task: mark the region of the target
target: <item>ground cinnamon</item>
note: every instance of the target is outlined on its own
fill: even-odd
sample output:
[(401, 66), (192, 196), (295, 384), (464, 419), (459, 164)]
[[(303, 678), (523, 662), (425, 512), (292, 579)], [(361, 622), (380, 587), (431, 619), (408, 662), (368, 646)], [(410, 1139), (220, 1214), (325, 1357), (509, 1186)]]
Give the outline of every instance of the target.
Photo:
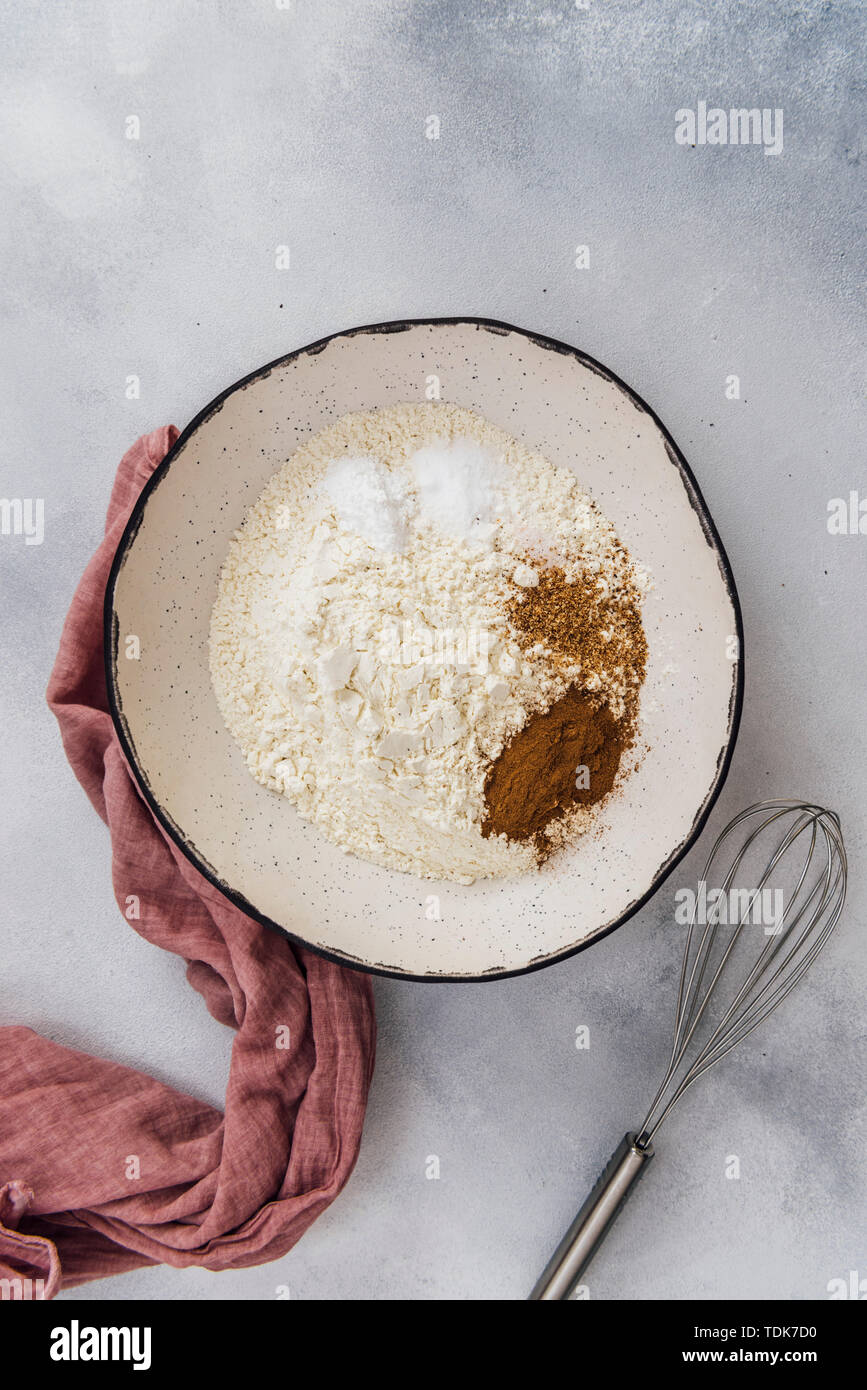
[(548, 710), (531, 718), (492, 764), (485, 785), (487, 817), (482, 828), (484, 835), (505, 834), (509, 839), (523, 841), (532, 838), (574, 806), (594, 804), (612, 789), (623, 750), (623, 731), (606, 706), (596, 706), (587, 695), (574, 686)]

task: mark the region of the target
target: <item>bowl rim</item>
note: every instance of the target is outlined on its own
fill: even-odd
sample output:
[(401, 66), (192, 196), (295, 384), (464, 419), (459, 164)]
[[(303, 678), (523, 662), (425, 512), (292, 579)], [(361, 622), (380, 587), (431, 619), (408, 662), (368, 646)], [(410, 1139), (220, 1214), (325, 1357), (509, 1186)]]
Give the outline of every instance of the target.
[[(148, 478), (133, 507), (116, 548), (106, 584), (103, 609), (103, 657), (108, 709), (124, 758), (144, 800), (162, 830), (206, 880), (244, 914), (298, 946), (336, 964), (369, 975), (422, 983), (481, 983), (530, 974), (566, 960), (598, 943), (634, 916), (650, 901), (697, 841), (722, 790), (729, 772), (741, 722), (745, 684), (743, 616), (731, 564), (697, 481), (683, 453), (657, 414), (628, 384), (598, 360), (563, 341), (498, 320), (473, 316), (451, 316), (388, 321), (339, 330), (263, 364), (226, 387), (195, 415)], [(119, 574), (139, 529), (148, 501), (194, 433), (236, 392), (305, 354), (319, 352), (334, 340), (373, 333), (396, 333), (419, 327), (466, 326), (481, 328), (506, 336), (513, 333), (545, 349), (568, 355), (616, 386), (653, 421), (662, 436), (671, 463), (678, 469), (685, 491), (709, 545), (713, 548), (734, 614), (738, 647), (736, 680), (730, 696), (727, 737), (721, 749), (713, 782), (685, 837), (658, 868), (647, 890), (620, 915), (579, 943), (512, 969), (492, 969), (479, 974), (415, 973), (368, 963), (309, 942), (259, 911), (241, 893), (221, 881), (184, 838), (153, 792), (125, 727), (116, 680), (118, 644), (114, 600)]]

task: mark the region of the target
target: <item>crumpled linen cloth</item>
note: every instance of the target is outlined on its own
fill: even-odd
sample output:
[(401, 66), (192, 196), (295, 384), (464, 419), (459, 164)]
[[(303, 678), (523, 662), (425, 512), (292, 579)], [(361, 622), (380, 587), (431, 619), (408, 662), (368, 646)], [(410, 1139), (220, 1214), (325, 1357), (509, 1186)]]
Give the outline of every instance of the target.
[(212, 887), (167, 839), (141, 798), (120, 749), (107, 708), (102, 649), (102, 603), (110, 565), (128, 515), (147, 478), (178, 436), (171, 426), (142, 437), (123, 457), (112, 491), (104, 540), (88, 566), (68, 614), (47, 694), (72, 768), (111, 833), (113, 886), (122, 913), (130, 892), (140, 897), (140, 919), (130, 923), (146, 940), (185, 959), (188, 979), (215, 1018), (235, 1030), (224, 1113), (133, 1069), (56, 1044), (25, 1027), (0, 1027), (0, 1278), (21, 1279), (22, 1297), (52, 1297), (59, 1288), (158, 1262), (218, 1270), (262, 1264), (287, 1252), (346, 1183), (357, 1156), (374, 1057), (375, 1031), (371, 980), (307, 952), (248, 918)]

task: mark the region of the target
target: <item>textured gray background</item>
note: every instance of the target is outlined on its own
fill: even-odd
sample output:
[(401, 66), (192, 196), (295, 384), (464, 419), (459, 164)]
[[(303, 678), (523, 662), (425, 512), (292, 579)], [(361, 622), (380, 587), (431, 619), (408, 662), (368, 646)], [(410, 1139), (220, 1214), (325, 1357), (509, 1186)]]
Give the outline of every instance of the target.
[[(43, 694), (65, 610), (99, 534), (116, 460), (138, 433), (170, 420), (181, 426), (222, 387), (266, 360), (339, 328), (388, 318), (469, 313), (501, 318), (573, 342), (610, 365), (656, 408), (692, 462), (732, 560), (746, 617), (748, 686), (740, 743), (712, 828), (752, 799), (771, 794), (822, 797), (841, 811), (853, 866), (844, 927), (797, 998), (686, 1102), (664, 1135), (658, 1159), (590, 1275), (593, 1298), (826, 1297), (827, 1280), (867, 1269), (863, 1243), (863, 1113), (859, 1121), (865, 902), (864, 574), (867, 537), (827, 535), (827, 499), (867, 485), (862, 464), (864, 362), (860, 344), (857, 261), (865, 86), (854, 57), (865, 36), (856, 4), (591, 0), (585, 12), (564, 0), (314, 0), (196, 3), (45, 0), (23, 8), (4, 0), (1, 92), (4, 348), (2, 495), (46, 498), (45, 544), (0, 536), (3, 583), (3, 910), (2, 1022), (23, 1021), (57, 1040), (140, 1067), (220, 1105), (231, 1040), (185, 983), (181, 963), (141, 942), (119, 915), (110, 891), (107, 836), (68, 769)], [(281, 1284), (296, 1298), (521, 1298), (623, 1129), (638, 1120), (665, 1054), (678, 935), (671, 925), (674, 889), (699, 873), (696, 851), (644, 912), (592, 950), (541, 974), (478, 987), (377, 983), (380, 1048), (360, 1162), (346, 1191), (289, 1256), (274, 1265), (227, 1275), (156, 1268), (85, 1287), (76, 1298), (272, 1298)], [(783, 107), (785, 150), (777, 159), (756, 148), (683, 149), (673, 139), (675, 109), (710, 104)], [(275, 247), (291, 245), (292, 269), (275, 270)], [(742, 400), (725, 400), (727, 374), (741, 376)], [(575, 245), (591, 246), (590, 269), (573, 268)], [(724, 1179), (724, 1159), (739, 1154), (741, 1181)], [(123, 138), (127, 115), (140, 116), (141, 140)], [(574, 1049), (579, 1023), (591, 1026), (590, 1051)], [(441, 140), (424, 138), (428, 114), (441, 116)], [(125, 400), (127, 375), (141, 376), (141, 399)], [(441, 1180), (425, 1180), (429, 1154), (440, 1156)]]

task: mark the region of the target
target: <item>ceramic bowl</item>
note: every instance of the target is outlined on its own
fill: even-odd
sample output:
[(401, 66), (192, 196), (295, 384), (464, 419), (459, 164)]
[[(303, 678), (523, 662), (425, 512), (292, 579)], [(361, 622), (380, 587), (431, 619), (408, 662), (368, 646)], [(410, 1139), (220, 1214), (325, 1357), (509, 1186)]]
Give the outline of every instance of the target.
[[(453, 319), (382, 324), (337, 334), (267, 365), (226, 390), (193, 420), (149, 481), (133, 512), (112, 566), (105, 602), (106, 671), (112, 716), (126, 757), (151, 810), (190, 860), (236, 905), (265, 925), (339, 962), (364, 970), (422, 980), (499, 978), (547, 966), (601, 938), (645, 903), (700, 832), (727, 772), (739, 721), (743, 684), (741, 617), (730, 566), (690, 468), (654, 413), (606, 368), (565, 344), (491, 321)], [(643, 610), (650, 655), (642, 706), (643, 761), (601, 811), (598, 830), (556, 857), (538, 874), (465, 886), (419, 879), (348, 856), (300, 817), (290, 802), (256, 783), (218, 713), (207, 667), (209, 621), (221, 567), (232, 535), (269, 478), (307, 437), (347, 412), (425, 399), (436, 378), (441, 399), (471, 408), (578, 476), (655, 584)], [(141, 659), (125, 658), (127, 634), (140, 637)]]

